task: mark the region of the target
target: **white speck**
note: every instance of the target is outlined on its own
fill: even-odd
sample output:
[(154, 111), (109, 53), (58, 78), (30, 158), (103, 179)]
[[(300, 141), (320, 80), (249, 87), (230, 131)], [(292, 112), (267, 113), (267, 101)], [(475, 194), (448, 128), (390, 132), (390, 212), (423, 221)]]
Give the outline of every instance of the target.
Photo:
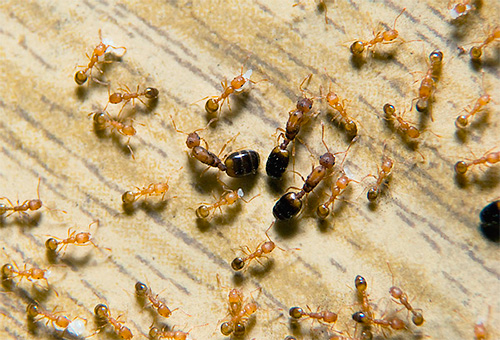
[(354, 174), (350, 171), (348, 167), (344, 166), (343, 171), (344, 169), (344, 173), (348, 176), (347, 177), (352, 179), (353, 177), (354, 179)]
[(253, 69), (251, 69), (247, 70), (243, 75), (243, 78), (247, 80), (247, 81), (249, 80), (251, 76), (253, 71), (251, 70)]
[(51, 273), (51, 272), (50, 270), (46, 270), (44, 273), (44, 278), (47, 279), (50, 277)]
[(240, 187), (237, 192), (238, 196), (238, 197), (242, 198), (244, 195), (244, 193), (242, 189)]
[(70, 323), (66, 329), (66, 332), (76, 337), (80, 337), (85, 331), (85, 325), (82, 319), (76, 319)]
[(244, 85), (240, 88), (235, 90), (236, 94), (237, 93), (241, 92), (245, 90), (249, 87), (250, 87), (251, 82), (249, 81), (253, 71), (251, 70), (253, 69), (250, 69), (246, 71), (242, 76), (245, 80), (245, 81)]
[(450, 8), (450, 15), (452, 18), (453, 19), (457, 19), (457, 18), (465, 15), (469, 13), (469, 12), (472, 8), (472, 5), (468, 4), (467, 3), (465, 11), (461, 12), (463, 13), (459, 13), (456, 11), (456, 7), (458, 6), (454, 6), (451, 10)]

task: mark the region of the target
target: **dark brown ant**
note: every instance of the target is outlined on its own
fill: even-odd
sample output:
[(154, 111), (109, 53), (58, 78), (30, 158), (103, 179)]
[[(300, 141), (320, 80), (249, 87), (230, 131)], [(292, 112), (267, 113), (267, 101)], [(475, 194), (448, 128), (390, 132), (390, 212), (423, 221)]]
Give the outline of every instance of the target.
[(464, 128), (468, 126), (470, 118), (471, 120), (475, 114), (485, 106), (492, 100), (491, 96), (484, 90), (484, 72), (483, 74), (483, 90), (484, 94), (479, 97), (470, 111), (468, 111), (464, 109), (467, 113), (468, 114), (461, 115), (456, 118), (455, 124), (457, 128)]
[(3, 203), (0, 203), (0, 216), (4, 214), (9, 211), (11, 212), (5, 216), (8, 217), (16, 212), (24, 216), (28, 216), (27, 211), (35, 211), (40, 209), (44, 205), (40, 199), (39, 190), (41, 178), (39, 178), (37, 188), (37, 199), (26, 200), (21, 204), (19, 204), (19, 200), (17, 201), (17, 205), (15, 205), (6, 197), (0, 197), (0, 201), (2, 198), (8, 202), (9, 206)]
[(118, 91), (122, 91), (124, 93), (116, 92), (109, 95), (109, 99), (104, 109), (105, 111), (108, 104), (117, 104), (123, 102), (123, 105), (118, 114), (119, 116), (128, 102), (132, 101), (132, 105), (135, 106), (135, 98), (142, 102), (145, 106), (149, 106), (139, 97), (143, 96), (148, 99), (153, 99), (157, 98), (159, 93), (158, 89), (152, 87), (148, 87), (143, 91), (139, 93), (139, 85), (138, 85), (135, 93), (131, 91), (129, 87), (125, 85), (125, 87), (118, 88)]
[(468, 162), (464, 161), (460, 161), (456, 163), (454, 167), (457, 174), (460, 175), (465, 175), (469, 168), (476, 165), (485, 164), (487, 163), (491, 165), (499, 162), (500, 160), (500, 151), (494, 152), (489, 152), (495, 148), (493, 148), (486, 152), (482, 157), (472, 160)]
[[(116, 319), (110, 316), (110, 312), (108, 306), (103, 304), (99, 304), (95, 306), (94, 312), (97, 318), (111, 324), (115, 332), (121, 339), (128, 340), (133, 338), (133, 334), (132, 334), (131, 330), (118, 321), (119, 317)], [(99, 328), (98, 332), (101, 330)]]
[(386, 116), (386, 119), (390, 119), (390, 120), (394, 119), (398, 122), (399, 126), (398, 127), (402, 134), (403, 134), (410, 138), (415, 139), (420, 137), (420, 132), (417, 127), (413, 125), (407, 121), (403, 118), (404, 114), (397, 114), (395, 108), (392, 104), (386, 103), (383, 108), (383, 110)]
[[(330, 82), (329, 88), (329, 92), (324, 96), (329, 106), (330, 106), (340, 114), (341, 118), (341, 122), (346, 132), (351, 136), (357, 135), (358, 130), (356, 122), (350, 118), (345, 109), (345, 105), (346, 99), (341, 100), (341, 99), (335, 92), (331, 91), (331, 87), (332, 83)], [(320, 97), (323, 97), (322, 93)], [(320, 87), (320, 92), (322, 91)]]
[(61, 312), (56, 312), (56, 308), (51, 312), (48, 311), (40, 307), (40, 305), (36, 303), (30, 303), (27, 307), (26, 311), (29, 317), (38, 319), (34, 321), (37, 321), (43, 319), (47, 319), (46, 324), (51, 323), (53, 327), (57, 330), (62, 330), (74, 336), (81, 336), (85, 328), (82, 321), (78, 322), (81, 318), (77, 317), (70, 321), (70, 319), (63, 315), (57, 315)]
[(389, 288), (389, 292), (396, 302), (402, 304), (407, 310), (413, 314), (412, 318), (412, 322), (417, 326), (421, 326), (425, 321), (423, 317), (421, 309), (414, 309), (409, 302), (407, 294), (403, 292), (401, 288), (394, 286), (394, 275), (390, 266), (388, 262), (388, 266), (392, 276), (393, 282), (393, 286)]
[(451, 0), (450, 0), (448, 6), (449, 11), (450, 9), (450, 15), (453, 20), (464, 16), (468, 14), (468, 13), (476, 8), (471, 2), (473, 1), (469, 0), (463, 0), (459, 2), (452, 6), (451, 7), (451, 3), (455, 1)]
[(353, 55), (361, 55), (365, 49), (369, 49), (369, 48), (374, 46), (379, 43), (386, 44), (393, 43), (395, 39), (397, 39), (400, 33), (395, 29), (398, 18), (399, 18), (407, 8), (403, 8), (400, 14), (396, 17), (394, 21), (393, 28), (382, 32), (380, 30), (371, 41), (363, 41), (359, 40), (354, 42), (350, 47), (350, 50)]
[(266, 165), (266, 171), (268, 176), (279, 179), (285, 171), (288, 165), (290, 157), (289, 151), (287, 149), (288, 145), (296, 138), (301, 128), (305, 123), (310, 114), (315, 98), (308, 98), (304, 89), (303, 88), (304, 83), (310, 80), (313, 74), (309, 74), (302, 82), (299, 87), (299, 88), (303, 95), (303, 97), (298, 100), (296, 105), (296, 109), (289, 112), (289, 116), (284, 133), (280, 133), (278, 139), (283, 136), (283, 142), (274, 148), (269, 155)]
[[(171, 117), (174, 128), (177, 132), (185, 134), (188, 136), (186, 142), (187, 147), (191, 150), (191, 156), (203, 163), (211, 167), (215, 167), (224, 172), (231, 177), (242, 177), (255, 174), (257, 172), (260, 162), (260, 156), (255, 150), (247, 150), (237, 151), (232, 153), (226, 157), (223, 164), (220, 158), (208, 150), (208, 143), (204, 140), (206, 147), (201, 146), (201, 139), (197, 132), (206, 128), (198, 129), (191, 133), (186, 133), (178, 129), (177, 128), (172, 117)], [(219, 153), (220, 155), (227, 145), (228, 141), (224, 145)], [(207, 124), (208, 127), (215, 118)]]
[[(50, 238), (46, 240), (45, 245), (48, 250), (59, 253), (61, 251), (65, 251), (69, 244), (73, 244), (77, 246), (86, 246), (91, 245), (98, 249), (100, 248), (95, 244), (90, 232), (82, 232), (76, 233), (76, 231), (71, 231), (71, 227), (68, 230), (68, 236), (66, 239), (62, 239), (54, 237), (50, 237)], [(89, 224), (89, 231), (91, 225), (99, 222), (100, 221), (95, 221)], [(109, 250), (109, 248), (103, 248)]]
[(301, 307), (293, 307), (289, 309), (289, 314), (293, 319), (298, 320), (302, 317), (308, 317), (319, 321), (324, 323), (331, 324), (336, 322), (338, 318), (338, 314), (330, 311), (322, 311), (312, 312), (308, 306), (309, 312), (304, 311)]
[[(429, 107), (429, 101), (432, 95), (435, 88), (436, 82), (440, 75), (442, 66), (443, 54), (440, 50), (434, 50), (429, 56), (430, 65), (426, 74), (422, 80), (419, 88), (418, 95), (417, 99), (416, 108), (418, 112), (426, 112)], [(433, 120), (432, 114), (431, 118), (432, 122)]]
[(239, 199), (246, 203), (250, 202), (259, 195), (254, 196), (250, 200), (246, 200), (243, 198), (244, 194), (243, 190), (240, 188), (236, 190), (225, 190), (217, 201), (211, 204), (203, 204), (199, 206), (196, 210), (196, 216), (199, 218), (204, 219), (208, 218), (211, 214), (214, 214), (217, 208), (222, 212), (222, 206), (235, 204)]
[(146, 297), (150, 302), (153, 307), (157, 310), (158, 314), (166, 318), (170, 317), (174, 310), (171, 311), (165, 303), (158, 298), (158, 294), (155, 295), (147, 285), (141, 282), (136, 282), (135, 287), (136, 293), (140, 296)]
[(86, 55), (89, 60), (88, 66), (78, 66), (85, 69), (77, 71), (74, 78), (76, 83), (79, 85), (83, 85), (89, 77), (93, 80), (103, 85), (107, 85), (107, 83), (102, 82), (97, 79), (92, 77), (92, 70), (94, 67), (102, 73), (102, 71), (97, 67), (97, 63), (105, 63), (104, 57), (110, 47), (114, 49), (122, 49), (124, 50), (123, 54), (118, 57), (122, 57), (127, 51), (126, 47), (117, 47), (110, 45), (104, 44), (102, 40), (101, 30), (99, 28), (99, 36), (100, 42), (94, 49), (91, 56)]
[(245, 247), (247, 251), (246, 255), (243, 257), (237, 257), (231, 262), (231, 266), (233, 270), (238, 271), (242, 270), (244, 268), (249, 266), (250, 262), (254, 259), (260, 263), (259, 258), (267, 257), (267, 255), (271, 253), (276, 247), (284, 252), (285, 250), (281, 248), (276, 246), (276, 245), (271, 239), (268, 234), (268, 232), (274, 224), (274, 221), (266, 231), (265, 234), (268, 240), (263, 242), (259, 244), (253, 252), (246, 246)]
[(375, 177), (377, 180), (376, 184), (369, 189), (367, 193), (367, 197), (370, 202), (374, 202), (380, 194), (382, 185), (387, 179), (391, 173), (394, 163), (392, 159), (388, 157), (384, 157), (381, 168), (378, 173), (378, 177), (370, 174), (369, 176)]
[(481, 58), (483, 49), (491, 43), (495, 41), (500, 39), (500, 27), (497, 27), (493, 29), (492, 33), (488, 35), (486, 39), (480, 45), (472, 47), (470, 51), (470, 55), (472, 60), (475, 61), (479, 61)]
[(98, 112), (93, 112), (88, 115), (93, 115), (95, 126), (99, 129), (104, 129), (108, 127), (113, 130), (115, 130), (120, 134), (128, 138), (126, 145), (130, 152), (133, 158), (135, 158), (133, 151), (130, 145), (130, 138), (136, 135), (136, 130), (131, 124), (123, 123), (118, 120), (111, 118), (106, 111), (102, 111)]
[(169, 183), (169, 177), (165, 182), (155, 183), (151, 183), (149, 186), (141, 188), (136, 187), (137, 191), (126, 191), (122, 196), (122, 202), (127, 205), (130, 205), (136, 202), (141, 196), (162, 195), (161, 200), (163, 201), (167, 192), (169, 189), (168, 181)]
[(394, 330), (402, 330), (406, 327), (403, 321), (397, 317), (393, 317), (389, 319), (376, 319), (367, 315), (366, 313), (362, 312), (357, 312), (352, 315), (352, 319), (357, 322), (361, 324), (368, 325), (376, 325), (385, 328), (391, 328)]

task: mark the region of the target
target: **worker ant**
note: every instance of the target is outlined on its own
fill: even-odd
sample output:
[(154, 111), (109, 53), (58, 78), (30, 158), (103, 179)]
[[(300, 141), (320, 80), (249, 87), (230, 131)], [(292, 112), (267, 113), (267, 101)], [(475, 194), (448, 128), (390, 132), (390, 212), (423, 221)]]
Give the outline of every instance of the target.
[[(98, 249), (100, 247), (95, 243), (93, 238), (90, 232), (90, 227), (94, 224), (98, 225), (99, 221), (95, 221), (89, 224), (89, 232), (80, 232), (78, 233), (70, 228), (68, 230), (68, 236), (66, 239), (62, 239), (55, 237), (51, 237), (45, 241), (45, 246), (49, 251), (58, 253), (62, 251), (65, 252), (69, 244), (73, 244), (76, 246), (86, 246), (91, 245)], [(103, 248), (109, 250), (111, 248)]]
[(500, 162), (500, 151), (492, 152), (490, 151), (496, 148), (496, 146), (485, 153), (482, 157), (468, 161), (459, 161), (455, 164), (454, 168), (456, 173), (461, 176), (465, 175), (469, 168), (476, 165), (486, 164), (487, 165), (492, 165), (496, 163)]
[(134, 107), (135, 105), (135, 99), (139, 100), (146, 106), (148, 106), (144, 100), (140, 97), (144, 97), (148, 99), (156, 99), (159, 94), (159, 90), (153, 87), (148, 87), (143, 91), (139, 93), (139, 85), (137, 85), (136, 92), (132, 92), (128, 86), (124, 85), (124, 87), (120, 87), (116, 90), (124, 92), (122, 93), (119, 92), (109, 93), (109, 87), (108, 90), (109, 97), (108, 102), (103, 110), (104, 112), (109, 104), (118, 104), (122, 102), (124, 103), (118, 114), (118, 118), (125, 107), (131, 100)]
[(85, 326), (81, 320), (87, 321), (78, 317), (76, 317), (72, 320), (63, 315), (60, 315), (61, 312), (56, 312), (56, 307), (50, 312), (42, 308), (39, 304), (34, 302), (29, 304), (26, 309), (28, 316), (35, 321), (46, 319), (46, 324), (51, 323), (53, 327), (57, 330), (62, 330), (63, 334), (68, 333), (72, 336), (78, 337), (82, 336), (85, 329)]
[(133, 338), (133, 334), (130, 329), (118, 321), (119, 317), (115, 319), (111, 315), (108, 306), (103, 304), (99, 304), (95, 306), (94, 311), (96, 317), (99, 321), (103, 323), (99, 328), (93, 335), (101, 331), (103, 327), (107, 324), (111, 324), (115, 332), (120, 338), (124, 340), (128, 340)]

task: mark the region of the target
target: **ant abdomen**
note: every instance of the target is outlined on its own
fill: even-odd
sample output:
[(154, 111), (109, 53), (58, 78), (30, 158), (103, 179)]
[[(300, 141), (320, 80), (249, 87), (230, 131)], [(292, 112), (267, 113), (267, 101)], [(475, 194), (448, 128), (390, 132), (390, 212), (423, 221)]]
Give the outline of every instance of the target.
[(280, 179), (285, 171), (289, 163), (290, 157), (289, 151), (287, 149), (283, 149), (278, 146), (276, 146), (271, 152), (266, 163), (266, 171), (267, 175), (273, 178)]
[(276, 203), (273, 208), (273, 214), (276, 219), (281, 220), (288, 220), (299, 213), (301, 209), (302, 205), (301, 199), (297, 197), (297, 193), (289, 192), (281, 197)]
[(225, 159), (224, 163), (226, 168), (226, 172), (228, 176), (233, 177), (242, 177), (255, 174), (257, 171), (260, 164), (260, 156), (256, 151), (252, 150), (243, 150), (241, 151), (233, 152)]

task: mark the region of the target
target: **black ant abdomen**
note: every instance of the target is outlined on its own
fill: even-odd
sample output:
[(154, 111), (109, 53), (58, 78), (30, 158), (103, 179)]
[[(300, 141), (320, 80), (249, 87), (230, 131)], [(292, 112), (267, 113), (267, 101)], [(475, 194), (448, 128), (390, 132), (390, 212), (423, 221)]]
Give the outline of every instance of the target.
[(226, 174), (231, 177), (242, 177), (255, 174), (259, 168), (260, 162), (260, 156), (256, 151), (252, 150), (243, 150), (241, 151), (233, 152), (226, 158), (224, 162), (226, 169)]
[(276, 203), (273, 208), (273, 214), (276, 219), (281, 220), (288, 220), (300, 212), (302, 205), (302, 200), (298, 197), (297, 193), (289, 192), (282, 196)]
[(273, 178), (280, 179), (285, 171), (289, 163), (290, 157), (289, 150), (280, 148), (280, 146), (276, 146), (271, 152), (266, 163), (266, 171), (267, 175)]

